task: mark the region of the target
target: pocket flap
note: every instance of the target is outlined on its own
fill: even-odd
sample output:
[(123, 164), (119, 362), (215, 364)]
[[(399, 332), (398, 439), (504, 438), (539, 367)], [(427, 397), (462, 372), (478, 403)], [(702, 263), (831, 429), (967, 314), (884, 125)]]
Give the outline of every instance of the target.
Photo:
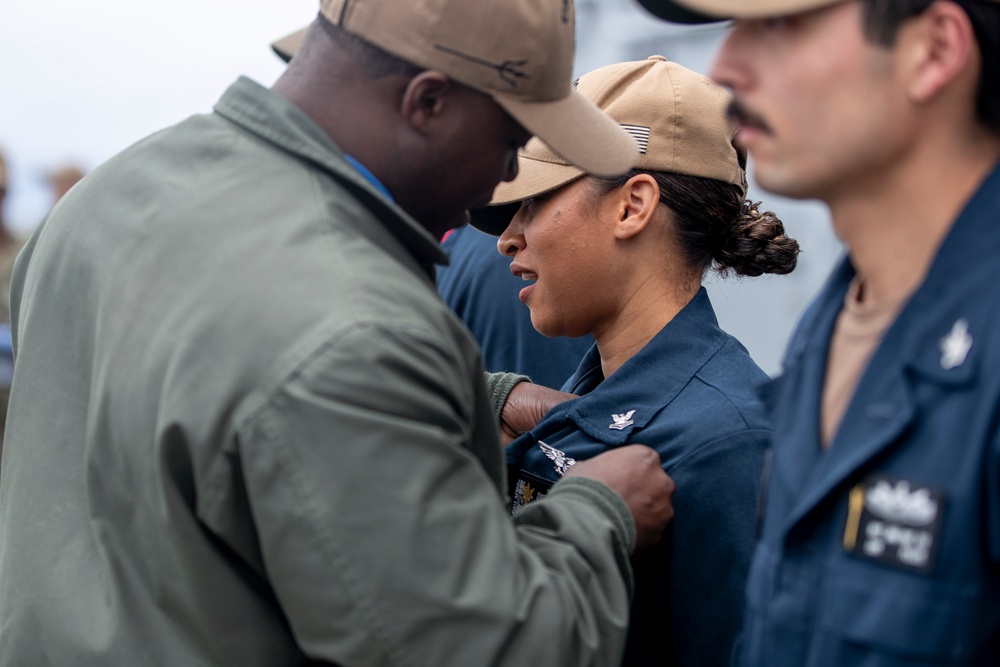
[(821, 623), (825, 632), (902, 657), (933, 660), (968, 660), (976, 653), (976, 613), (978, 597), (974, 592), (905, 573), (880, 572), (876, 578), (871, 572), (841, 573), (827, 581)]

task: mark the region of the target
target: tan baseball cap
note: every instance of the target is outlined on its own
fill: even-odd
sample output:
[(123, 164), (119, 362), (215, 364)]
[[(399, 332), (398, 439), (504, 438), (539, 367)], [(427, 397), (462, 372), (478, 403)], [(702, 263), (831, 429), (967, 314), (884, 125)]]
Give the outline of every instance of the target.
[[(541, 138), (568, 161), (598, 175), (613, 176), (628, 171), (638, 158), (635, 141), (571, 85), (574, 48), (575, 15), (573, 0), (335, 0), (322, 0), (320, 12), (330, 22), (378, 47), (419, 67), (439, 70), (460, 83), (487, 94), (531, 133)], [(293, 55), (302, 41), (304, 30), (276, 41), (272, 46), (278, 54)]]
[[(585, 97), (593, 101), (635, 138), (641, 150), (636, 168), (710, 178), (746, 187), (746, 153), (731, 143), (739, 126), (725, 114), (731, 98), (729, 93), (706, 77), (657, 55), (645, 60), (615, 64), (592, 71), (579, 79), (577, 90)], [(498, 185), (490, 206), (508, 204), (549, 192), (591, 172), (569, 164), (536, 138), (531, 140), (519, 154), (519, 172), (516, 180)], [(474, 215), (472, 224), (487, 233), (500, 234), (507, 225), (491, 217)]]

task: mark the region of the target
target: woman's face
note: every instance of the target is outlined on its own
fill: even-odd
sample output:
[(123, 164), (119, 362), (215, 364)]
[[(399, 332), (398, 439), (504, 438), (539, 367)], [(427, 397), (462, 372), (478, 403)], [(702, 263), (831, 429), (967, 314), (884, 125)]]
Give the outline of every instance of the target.
[(613, 225), (617, 200), (612, 196), (597, 196), (591, 180), (584, 177), (545, 195), (523, 201), (517, 213), (498, 240), (498, 252), (512, 258), (511, 271), (526, 282), (518, 297), (530, 308), (533, 327), (546, 336), (579, 336), (600, 331), (611, 323), (623, 305), (620, 295), (615, 295), (618, 273)]

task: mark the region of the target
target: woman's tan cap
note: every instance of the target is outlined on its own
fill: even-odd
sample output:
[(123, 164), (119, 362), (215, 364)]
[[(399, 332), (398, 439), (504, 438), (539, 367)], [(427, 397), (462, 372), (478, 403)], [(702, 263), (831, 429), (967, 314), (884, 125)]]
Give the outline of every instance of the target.
[[(322, 0), (320, 12), (330, 22), (376, 46), (419, 67), (440, 70), (458, 82), (491, 96), (495, 101), (530, 132), (542, 139), (568, 161), (596, 174), (613, 177), (630, 169), (637, 159), (636, 144), (632, 138), (571, 86), (574, 49), (575, 14), (572, 0)], [(293, 54), (302, 40), (301, 31), (280, 40), (272, 46), (280, 53)]]
[[(578, 90), (583, 96), (593, 101), (635, 138), (641, 150), (636, 168), (704, 177), (746, 187), (745, 170), (745, 153), (734, 147), (732, 141), (738, 128), (727, 116), (726, 111), (731, 99), (729, 93), (706, 77), (659, 56), (652, 56), (646, 60), (614, 64), (590, 72), (579, 79)], [(532, 139), (519, 154), (519, 173), (514, 181), (499, 184), (490, 205), (505, 204), (534, 197), (559, 187), (589, 172), (569, 164), (537, 139)], [(490, 233), (498, 233), (503, 230), (482, 229)]]

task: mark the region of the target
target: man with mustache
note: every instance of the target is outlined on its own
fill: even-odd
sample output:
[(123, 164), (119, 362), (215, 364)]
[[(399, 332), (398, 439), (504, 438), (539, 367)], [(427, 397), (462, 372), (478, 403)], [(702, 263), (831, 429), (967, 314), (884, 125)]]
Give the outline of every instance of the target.
[(735, 22), (714, 63), (712, 77), (732, 90), (736, 101), (731, 111), (745, 124), (737, 140), (751, 152), (757, 182), (770, 191), (797, 198), (818, 198), (826, 203), (848, 254), (802, 319), (788, 347), (782, 376), (764, 388), (775, 426), (772, 461), (766, 481), (761, 534), (751, 570), (741, 664), (765, 667), (955, 665), (1000, 665), (1000, 249), (1000, 3), (995, 0), (641, 0), (644, 5), (667, 20), (693, 22), (732, 18)]

